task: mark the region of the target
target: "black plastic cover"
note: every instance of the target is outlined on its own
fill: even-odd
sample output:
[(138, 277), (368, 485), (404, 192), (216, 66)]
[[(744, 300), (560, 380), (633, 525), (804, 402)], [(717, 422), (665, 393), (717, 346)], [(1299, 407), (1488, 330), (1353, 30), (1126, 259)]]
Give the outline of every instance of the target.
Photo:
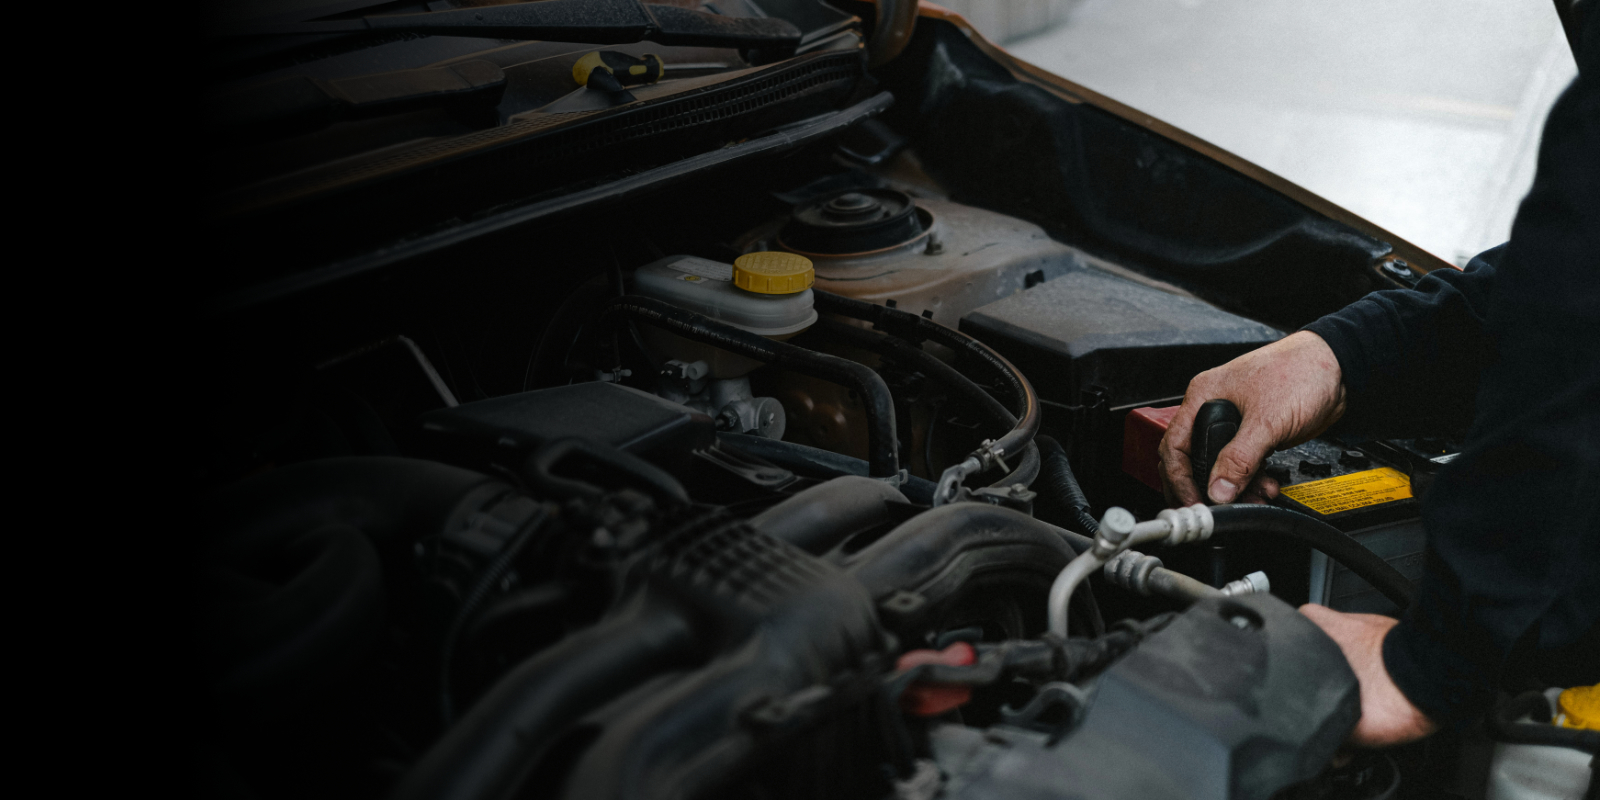
[(421, 417), (422, 447), (429, 456), (447, 462), (481, 469), (495, 463), (516, 469), (531, 450), (547, 442), (568, 437), (581, 437), (620, 449), (667, 468), (682, 465), (698, 449), (709, 447), (715, 438), (714, 422), (709, 416), (642, 391), (611, 383), (591, 382), (504, 396), (430, 412)]
[(1111, 407), (1126, 406), (1180, 396), (1194, 375), (1282, 337), (1280, 330), (1218, 309), (1202, 301), (1175, 294), (1087, 266), (1077, 266), (1063, 275), (973, 311), (962, 319), (959, 328), (988, 344), (1012, 361), (1034, 384), (1042, 399), (1076, 404), (1082, 390), (1092, 384), (1106, 388)]
[(1097, 680), (1084, 722), (1071, 735), (1051, 745), (1047, 735), (1001, 725), (969, 736), (961, 726), (944, 726), (932, 732), (936, 756), (948, 778), (945, 798), (1139, 798), (1146, 800), (1265, 800), (1284, 787), (1312, 778), (1326, 765), (1360, 717), (1359, 684), (1336, 644), (1293, 608), (1268, 594), (1203, 600), (1118, 662)]

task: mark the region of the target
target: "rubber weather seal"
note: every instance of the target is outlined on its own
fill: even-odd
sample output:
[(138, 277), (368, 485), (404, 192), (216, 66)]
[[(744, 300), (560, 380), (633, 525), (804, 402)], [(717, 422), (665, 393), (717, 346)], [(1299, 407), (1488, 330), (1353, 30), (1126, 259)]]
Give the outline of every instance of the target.
[(600, 204), (625, 200), (678, 182), (706, 170), (721, 168), (797, 148), (839, 133), (857, 123), (880, 114), (894, 103), (890, 92), (882, 92), (839, 111), (815, 117), (740, 144), (691, 157), (601, 185), (506, 210), (368, 252), (361, 255), (213, 297), (202, 309), (207, 316), (218, 316), (287, 297), (371, 272), (489, 234)]
[(717, 84), (659, 100), (611, 110), (519, 115), (512, 123), (445, 139), (394, 153), (345, 160), (246, 185), (220, 190), (215, 199), (217, 220), (248, 217), (288, 206), (374, 186), (385, 192), (397, 191), (394, 182), (423, 174), (434, 184), (447, 175), (439, 170), (475, 169), (474, 176), (511, 171), (533, 174), (613, 151), (618, 146), (652, 142), (662, 135), (715, 125), (783, 104), (831, 86), (842, 89), (861, 76), (860, 56), (846, 53), (826, 53), (797, 58), (795, 62), (754, 71)]

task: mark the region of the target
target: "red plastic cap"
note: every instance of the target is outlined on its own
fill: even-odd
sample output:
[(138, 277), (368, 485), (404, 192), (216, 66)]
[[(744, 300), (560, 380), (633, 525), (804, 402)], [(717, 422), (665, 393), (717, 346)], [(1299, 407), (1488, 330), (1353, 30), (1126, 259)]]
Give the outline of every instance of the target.
[[(901, 709), (907, 713), (925, 717), (941, 715), (970, 701), (972, 692), (970, 686), (919, 681), (908, 687), (901, 698)], [(916, 650), (905, 653), (897, 660), (897, 670), (901, 671), (927, 664), (938, 664), (950, 666), (969, 666), (977, 661), (976, 651), (970, 643), (957, 642), (941, 651), (928, 649)]]
[(1122, 470), (1157, 491), (1162, 491), (1159, 451), (1159, 444), (1180, 406), (1159, 407), (1147, 407), (1131, 410), (1125, 419)]

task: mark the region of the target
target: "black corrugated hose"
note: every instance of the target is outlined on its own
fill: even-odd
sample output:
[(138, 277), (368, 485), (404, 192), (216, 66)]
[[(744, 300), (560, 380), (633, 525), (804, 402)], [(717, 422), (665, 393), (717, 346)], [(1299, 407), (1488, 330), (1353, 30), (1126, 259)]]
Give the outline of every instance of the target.
[(972, 358), (985, 365), (1003, 382), (1014, 401), (1016, 415), (1020, 420), (1013, 429), (994, 443), (994, 448), (1007, 455), (1020, 454), (1038, 431), (1040, 420), (1039, 400), (1030, 383), (1009, 361), (986, 345), (963, 333), (914, 314), (814, 289), (815, 306), (818, 310), (870, 322), (885, 332), (915, 341), (931, 340)]
[(898, 475), (897, 441), (893, 400), (887, 385), (875, 371), (854, 361), (813, 351), (785, 342), (773, 340), (690, 312), (658, 300), (637, 296), (613, 298), (602, 306), (596, 320), (602, 327), (621, 317), (636, 319), (683, 337), (838, 384), (854, 391), (863, 403), (868, 426), (868, 461), (872, 477), (893, 477)]
[(1092, 538), (1098, 532), (1099, 522), (1093, 515), (1091, 507), (1076, 478), (1064, 449), (1053, 437), (1041, 435), (1034, 438), (1034, 443), (1039, 447), (1042, 463), (1043, 488), (1055, 502), (1063, 508), (1070, 517), (1067, 521), (1077, 525), (1082, 533)]

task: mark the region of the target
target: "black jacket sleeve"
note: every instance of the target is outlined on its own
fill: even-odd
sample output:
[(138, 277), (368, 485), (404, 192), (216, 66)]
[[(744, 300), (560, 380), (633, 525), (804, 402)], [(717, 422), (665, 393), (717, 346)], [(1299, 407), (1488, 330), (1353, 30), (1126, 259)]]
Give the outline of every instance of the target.
[[(1450, 728), (1473, 718), (1491, 700), (1497, 679), (1513, 660), (1538, 661), (1526, 654), (1574, 649), (1594, 640), (1600, 612), (1600, 14), (1588, 14), (1580, 51), (1579, 76), (1558, 101), (1545, 127), (1534, 185), (1520, 207), (1509, 244), (1483, 255), (1464, 273), (1428, 276), (1415, 292), (1380, 292), (1308, 327), (1328, 341), (1341, 361), (1352, 411), (1371, 417), (1373, 399), (1409, 398), (1416, 404), (1446, 392), (1473, 398), (1473, 416), (1460, 455), (1441, 471), (1422, 506), (1429, 553), (1417, 600), (1384, 641), (1384, 662), (1400, 690), (1434, 721)], [(1569, 682), (1600, 682), (1600, 658), (1591, 653)]]
[(1507, 248), (1501, 246), (1475, 257), (1462, 272), (1444, 268), (1425, 275), (1414, 290), (1378, 291), (1305, 327), (1327, 341), (1340, 363), (1347, 395), (1347, 413), (1333, 432), (1352, 431), (1374, 436), (1429, 435), (1464, 430), (1475, 416), (1476, 391), (1484, 364), (1493, 356), (1485, 323), (1499, 265)]

